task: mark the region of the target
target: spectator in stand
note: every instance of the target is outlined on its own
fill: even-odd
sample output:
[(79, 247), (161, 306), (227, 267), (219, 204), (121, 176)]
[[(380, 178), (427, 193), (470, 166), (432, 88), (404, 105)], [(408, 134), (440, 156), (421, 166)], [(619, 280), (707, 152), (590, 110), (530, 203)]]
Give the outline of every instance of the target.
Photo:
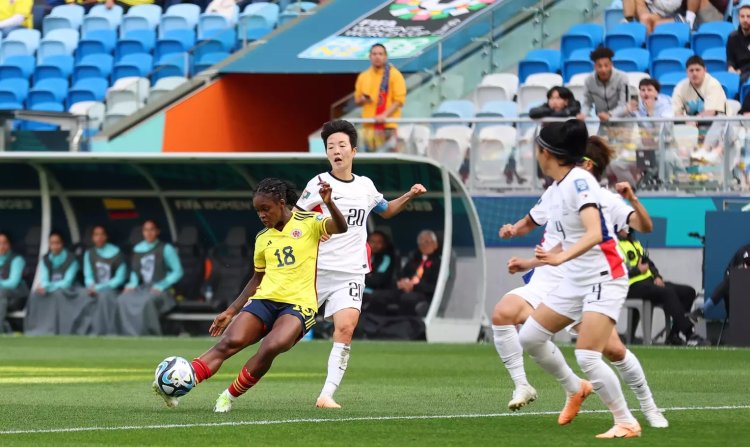
[(660, 93), (660, 85), (657, 80), (649, 78), (644, 78), (639, 83), (639, 99), (633, 94), (628, 102), (622, 116), (639, 117), (661, 117), (666, 118), (674, 116), (670, 97)]
[[(69, 4), (77, 4), (85, 8), (87, 14), (92, 7), (100, 3), (105, 3), (105, 0), (64, 0), (64, 3)], [(52, 6), (53, 9), (59, 3), (63, 3), (63, 0), (53, 0), (53, 2), (47, 1), (48, 6)]]
[(160, 4), (164, 3), (161, 1), (157, 2), (153, 0), (105, 0), (105, 4), (108, 8), (112, 8), (115, 4), (122, 6), (124, 12), (127, 12), (128, 9), (133, 6), (148, 4), (153, 4), (155, 3)]
[(739, 20), (740, 24), (737, 30), (733, 31), (729, 36), (726, 47), (727, 67), (728, 71), (740, 74), (741, 85), (745, 83), (750, 75), (750, 5), (744, 3), (739, 10)]
[(205, 10), (206, 13), (220, 14), (227, 18), (228, 22), (233, 26), (234, 26), (237, 19), (235, 12), (237, 5), (237, 0), (212, 0)]
[(686, 61), (687, 78), (682, 80), (675, 86), (672, 97), (673, 112), (675, 116), (690, 116), (709, 117), (725, 113), (727, 100), (726, 95), (719, 81), (706, 72), (704, 60), (700, 56), (694, 55)]
[(682, 1), (685, 12), (685, 17), (686, 21), (693, 30), (698, 29), (697, 25), (709, 22), (720, 21), (724, 20), (725, 14), (730, 5), (737, 5), (740, 0), (686, 0)]
[(580, 104), (575, 98), (571, 90), (565, 87), (559, 86), (554, 86), (547, 93), (547, 103), (540, 106), (532, 108), (529, 112), (529, 117), (533, 119), (538, 119), (548, 117), (558, 117), (565, 118), (576, 117), (580, 112), (581, 108)]
[(22, 278), (25, 262), (24, 257), (12, 252), (12, 242), (9, 233), (0, 230), (0, 334), (4, 332), (8, 329), (5, 322), (7, 313), (22, 309), (29, 292), (27, 285)]
[(392, 244), (389, 238), (384, 232), (376, 230), (371, 233), (368, 238), (368, 243), (371, 252), (370, 257), (370, 262), (371, 272), (365, 275), (365, 297), (377, 290), (391, 289), (396, 285), (394, 280), (397, 262)]
[(7, 37), (9, 33), (17, 29), (33, 27), (33, 18), (32, 14), (33, 0), (5, 0), (0, 2), (0, 32), (3, 37)]
[(581, 111), (577, 116), (578, 119), (587, 119), (592, 107), (599, 119), (604, 122), (608, 121), (612, 116), (619, 116), (625, 108), (630, 88), (627, 75), (623, 72), (614, 68), (612, 63), (613, 51), (605, 47), (601, 47), (591, 52), (590, 57), (594, 64), (594, 72), (584, 80), (584, 100)]
[(677, 21), (685, 21), (679, 13), (682, 4), (682, 0), (623, 0), (623, 14), (626, 20), (633, 21), (637, 20), (647, 28), (647, 32), (651, 33), (658, 24), (663, 23)]
[(92, 246), (84, 252), (83, 264), (85, 288), (82, 292), (95, 301), (96, 305), (91, 317), (90, 328), (91, 333), (98, 335), (116, 334), (115, 322), (117, 307), (117, 298), (120, 289), (126, 280), (127, 268), (125, 259), (119, 247), (108, 242), (108, 234), (106, 228), (102, 225), (96, 225), (92, 232)]

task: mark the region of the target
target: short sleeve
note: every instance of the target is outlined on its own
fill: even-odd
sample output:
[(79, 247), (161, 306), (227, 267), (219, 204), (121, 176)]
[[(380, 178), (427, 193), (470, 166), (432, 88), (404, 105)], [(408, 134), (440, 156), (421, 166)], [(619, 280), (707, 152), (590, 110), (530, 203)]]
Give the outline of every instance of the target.
[(607, 194), (611, 196), (611, 197), (607, 204), (614, 229), (617, 232), (628, 228), (628, 219), (630, 215), (635, 210), (623, 200), (608, 191), (602, 193)]
[(363, 79), (365, 75), (364, 72), (359, 74), (356, 80), (355, 87), (355, 98), (359, 98), (364, 92), (364, 79)]
[(257, 238), (256, 240), (254, 252), (254, 268), (256, 272), (265, 272), (266, 265), (265, 254), (265, 243), (261, 238)]
[(572, 188), (568, 193), (575, 195), (572, 198), (576, 210), (580, 211), (585, 207), (591, 205), (599, 207), (599, 202), (598, 191), (600, 187), (591, 175), (586, 176), (580, 176), (574, 179), (573, 180)]
[(310, 211), (323, 203), (322, 199), (319, 193), (319, 187), (317, 187), (317, 177), (309, 181), (297, 202), (296, 205), (299, 208), (306, 211)]
[(532, 220), (537, 226), (544, 226), (549, 219), (547, 207), (547, 203), (549, 202), (551, 192), (551, 188), (548, 188), (534, 206), (529, 212), (529, 216)]
[(328, 233), (326, 229), (326, 225), (327, 221), (331, 219), (323, 214), (317, 213), (311, 225), (313, 231), (315, 235), (315, 240), (319, 240), (321, 236), (328, 235)]
[(377, 213), (381, 213), (387, 210), (388, 206), (388, 201), (384, 197), (382, 193), (380, 193), (372, 182), (370, 182), (370, 199), (369, 208)]
[(406, 82), (402, 74), (395, 68), (391, 68), (391, 74), (393, 94), (393, 101), (398, 102), (403, 105), (405, 102), (407, 94)]

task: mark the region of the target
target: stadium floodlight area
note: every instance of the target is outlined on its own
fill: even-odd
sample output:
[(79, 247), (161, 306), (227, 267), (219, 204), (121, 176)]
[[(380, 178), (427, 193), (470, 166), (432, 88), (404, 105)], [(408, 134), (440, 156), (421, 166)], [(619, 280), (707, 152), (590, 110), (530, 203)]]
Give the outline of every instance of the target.
[[(162, 238), (174, 241), (180, 227), (190, 225), (202, 228), (214, 238), (231, 226), (242, 225), (251, 235), (260, 230), (261, 225), (252, 207), (251, 192), (262, 178), (271, 177), (288, 179), (301, 188), (314, 176), (329, 169), (327, 159), (316, 154), (186, 153), (161, 154), (0, 152), (0, 204), (4, 228), (14, 233), (24, 234), (30, 228), (38, 226), (43, 236), (54, 228), (67, 233), (72, 244), (80, 243), (85, 229), (105, 220), (114, 236), (125, 236), (145, 218), (154, 218), (165, 223)], [(429, 342), (470, 342), (478, 339), (485, 297), (486, 271), (485, 246), (477, 212), (468, 192), (459, 178), (439, 163), (427, 158), (396, 154), (362, 154), (357, 156), (356, 174), (368, 176), (387, 198), (395, 198), (418, 182), (426, 186), (428, 193), (409, 204), (404, 212), (388, 221), (371, 215), (368, 225), (370, 230), (377, 228), (390, 233), (395, 245), (405, 252), (416, 247), (417, 234), (424, 229), (434, 230), (442, 241), (442, 262), (434, 298), (425, 320), (427, 337)], [(40, 237), (39, 253), (47, 253), (47, 237)]]

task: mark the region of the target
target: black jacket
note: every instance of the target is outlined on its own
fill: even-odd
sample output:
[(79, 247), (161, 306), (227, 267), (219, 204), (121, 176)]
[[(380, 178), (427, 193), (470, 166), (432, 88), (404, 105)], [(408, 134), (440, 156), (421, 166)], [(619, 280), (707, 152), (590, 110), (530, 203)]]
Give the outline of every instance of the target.
[[(429, 256), (425, 263), (423, 274), (419, 283), (414, 286), (414, 291), (422, 293), (426, 295), (431, 299), (436, 287), (440, 267), (441, 259), (439, 251), (437, 251)], [(417, 270), (422, 262), (422, 255), (420, 251), (415, 251), (410, 256), (408, 261), (403, 270), (402, 278), (411, 278), (415, 275)]]
[(725, 274), (728, 275), (733, 268), (744, 266), (750, 266), (750, 244), (747, 244), (736, 251), (734, 255), (726, 267)]
[(579, 113), (581, 109), (579, 101), (575, 100), (561, 111), (555, 111), (549, 107), (547, 103), (529, 110), (529, 117), (533, 119), (538, 119), (548, 117), (575, 117)]
[(365, 275), (365, 284), (366, 288), (374, 290), (385, 289), (395, 289), (395, 283), (396, 259), (394, 255), (385, 253), (373, 253), (371, 257), (371, 272)]
[(750, 46), (750, 36), (745, 36), (742, 32), (740, 27), (729, 35), (726, 48), (727, 64), (744, 73), (750, 69), (750, 49), (747, 48)]

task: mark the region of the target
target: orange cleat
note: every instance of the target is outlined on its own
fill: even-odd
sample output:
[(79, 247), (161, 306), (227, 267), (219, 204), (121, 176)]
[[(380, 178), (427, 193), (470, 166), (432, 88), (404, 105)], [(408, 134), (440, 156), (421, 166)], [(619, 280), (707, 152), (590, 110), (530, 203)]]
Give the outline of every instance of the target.
[(611, 429), (604, 433), (597, 435), (596, 434), (596, 438), (603, 439), (628, 438), (639, 437), (641, 436), (641, 427), (637, 421), (629, 424), (615, 424)]
[(320, 396), (315, 403), (317, 408), (335, 409), (339, 409), (342, 407), (334, 401), (332, 397), (328, 396)]
[(584, 401), (593, 391), (593, 386), (588, 380), (581, 380), (581, 386), (579, 392), (567, 397), (565, 406), (558, 417), (558, 425), (564, 425), (569, 424), (577, 416)]

